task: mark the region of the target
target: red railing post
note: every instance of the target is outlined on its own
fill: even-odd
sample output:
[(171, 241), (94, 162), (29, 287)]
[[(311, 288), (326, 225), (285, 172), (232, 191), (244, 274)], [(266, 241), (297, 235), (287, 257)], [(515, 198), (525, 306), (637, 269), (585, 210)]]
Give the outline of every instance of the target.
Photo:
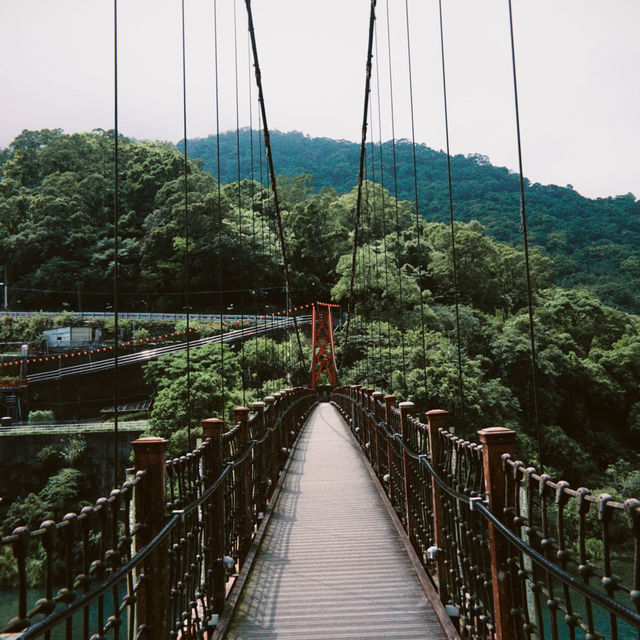
[[(440, 490), (436, 483), (432, 480), (432, 498), (434, 543), (438, 550), (436, 558), (436, 565), (439, 595), (442, 602), (446, 604), (449, 599), (448, 577), (447, 564), (444, 552), (446, 541), (446, 535), (444, 531), (445, 517), (444, 507)], [(444, 410), (431, 410), (426, 413), (428, 428), (430, 459), (431, 465), (438, 472), (442, 456), (441, 440), (438, 435), (439, 428), (446, 428), (448, 412)]]
[[(387, 473), (389, 477), (388, 484), (388, 495), (392, 504), (395, 506), (392, 477), (393, 470), (392, 445), (391, 438), (387, 437), (387, 449), (386, 453), (387, 459)], [(396, 402), (396, 396), (392, 394), (384, 396), (385, 410), (385, 423), (389, 433), (393, 433), (391, 416), (392, 410), (395, 406)]]
[[(412, 543), (415, 545), (414, 533), (416, 526), (413, 499), (414, 480), (410, 457), (403, 447), (402, 454), (403, 476), (404, 483), (405, 505), (407, 534)], [(405, 401), (399, 404), (400, 414), (400, 424), (402, 441), (405, 445), (409, 445), (409, 428), (408, 419), (413, 413), (415, 406), (413, 402)]]
[(380, 413), (380, 403), (382, 402), (383, 396), (382, 392), (376, 391), (372, 394), (374, 421), (373, 420), (374, 442), (372, 443), (372, 447), (375, 453), (375, 463), (374, 468), (378, 477), (380, 473), (380, 456), (379, 433), (378, 422), (379, 424), (381, 418)]
[(361, 443), (362, 439), (362, 407), (361, 409), (362, 401), (362, 395), (361, 393), (362, 385), (353, 385), (355, 404), (354, 406), (355, 410), (353, 426), (354, 433), (359, 443)]
[[(515, 594), (511, 593), (509, 576), (511, 571), (508, 563), (509, 553), (509, 546), (505, 538), (500, 535), (493, 523), (488, 523), (493, 595), (496, 637), (502, 640), (519, 640), (523, 637), (519, 626), (513, 624), (512, 611), (520, 604), (513, 601)], [(514, 455), (516, 431), (498, 426), (481, 430), (478, 433), (482, 446), (483, 466), (486, 490), (489, 501), (489, 510), (506, 525), (504, 510), (506, 506), (505, 497), (505, 487), (506, 481), (502, 463), (503, 454)]]
[[(275, 488), (278, 476), (278, 454), (277, 431), (272, 431), (270, 435), (268, 448), (270, 457), (270, 472), (268, 492), (268, 498), (270, 498), (271, 494)], [(275, 400), (273, 396), (267, 396), (264, 398), (265, 406), (265, 429), (271, 429), (273, 425), (273, 404)]]
[[(266, 510), (266, 504), (268, 487), (267, 485), (266, 462), (267, 448), (271, 445), (266, 440), (257, 446), (256, 453), (258, 460), (256, 475), (259, 484), (256, 493), (256, 509), (259, 514), (264, 514)], [(265, 402), (253, 402), (252, 409), (256, 415), (257, 424), (256, 435), (258, 440), (262, 439), (265, 431)]]
[[(221, 614), (225, 606), (226, 590), (226, 579), (223, 558), (225, 554), (224, 543), (225, 538), (224, 533), (225, 522), (224, 501), (224, 483), (222, 483), (213, 494), (210, 505), (210, 517), (205, 519), (205, 536), (211, 548), (211, 555), (213, 562), (211, 569), (212, 575), (212, 590), (213, 608), (216, 613)], [(222, 441), (222, 434), (224, 430), (224, 421), (219, 419), (211, 418), (202, 421), (203, 433), (203, 438), (211, 440), (208, 463), (210, 472), (210, 481), (215, 482), (222, 472), (223, 468)]]
[[(136, 534), (136, 553), (153, 539), (166, 523), (166, 499), (165, 456), (167, 439), (154, 437), (138, 439), (132, 442), (136, 471), (145, 471), (145, 477), (135, 490), (135, 521), (145, 525)], [(169, 591), (168, 540), (164, 540), (145, 560), (142, 570), (144, 575), (143, 585), (138, 594), (136, 605), (137, 627), (144, 625), (148, 630), (147, 637), (168, 638), (169, 630)]]
[(373, 429), (372, 420), (373, 406), (372, 395), (375, 389), (367, 387), (363, 389), (364, 399), (364, 405), (366, 412), (363, 422), (365, 431), (364, 436), (364, 443), (366, 448), (365, 452), (371, 464), (373, 459), (373, 445), (372, 438)]
[[(242, 566), (250, 545), (253, 529), (252, 490), (251, 455), (245, 457), (240, 466), (241, 500), (240, 498), (239, 556), (240, 566)], [(240, 456), (244, 455), (248, 448), (249, 444), (248, 421), (249, 408), (243, 407), (239, 407), (234, 410), (234, 416), (235, 424), (240, 424), (240, 435), (239, 440)]]

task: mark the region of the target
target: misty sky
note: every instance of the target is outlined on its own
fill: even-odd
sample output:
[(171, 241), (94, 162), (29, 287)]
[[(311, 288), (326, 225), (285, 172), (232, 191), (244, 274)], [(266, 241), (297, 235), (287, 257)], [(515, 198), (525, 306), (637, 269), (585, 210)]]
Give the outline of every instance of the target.
[[(513, 0), (525, 174), (534, 182), (570, 185), (588, 197), (633, 193), (640, 198), (640, 173), (637, 159), (640, 148), (640, 1), (632, 0)], [(1, 0), (0, 5), (0, 86), (2, 90), (0, 145), (5, 148), (22, 129), (61, 128), (68, 132), (113, 128), (113, 0)], [(295, 130), (314, 136), (360, 140), (369, 0), (252, 0), (270, 128), (284, 131)], [(495, 164), (517, 170), (516, 142), (507, 0), (443, 0), (446, 63), (452, 152), (485, 154)], [(182, 80), (180, 0), (119, 0), (119, 131), (130, 137), (176, 141), (182, 137)], [(390, 47), (387, 38), (386, 0), (377, 0), (377, 53), (374, 64), (372, 131), (376, 140), (392, 137), (390, 91), (393, 87), (395, 137), (411, 138), (405, 0), (389, 0)], [(437, 0), (409, 0), (410, 35), (416, 140), (438, 149), (445, 149), (440, 50)], [(188, 137), (204, 137), (216, 131), (213, 0), (186, 0)], [(233, 0), (217, 0), (218, 81), (221, 131), (236, 128)], [(257, 125), (257, 101), (248, 55), (248, 36), (244, 1), (236, 0), (239, 126)]]

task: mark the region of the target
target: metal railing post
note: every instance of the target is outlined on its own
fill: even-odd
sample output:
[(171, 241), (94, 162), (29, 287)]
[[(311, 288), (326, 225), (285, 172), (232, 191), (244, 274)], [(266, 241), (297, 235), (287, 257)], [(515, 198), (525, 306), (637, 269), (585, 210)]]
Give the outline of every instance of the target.
[[(268, 490), (266, 472), (266, 453), (270, 443), (265, 440), (262, 444), (259, 444), (256, 450), (256, 454), (258, 458), (258, 462), (255, 476), (258, 480), (259, 484), (256, 490), (256, 511), (263, 514), (266, 510), (267, 490)], [(265, 402), (253, 402), (252, 409), (256, 415), (257, 424), (257, 438), (260, 439), (264, 436), (265, 430)]]
[[(242, 567), (251, 542), (251, 535), (253, 530), (252, 505), (252, 489), (251, 454), (243, 460), (240, 466), (240, 474), (241, 496), (240, 502), (239, 551), (239, 562)], [(248, 421), (249, 408), (244, 407), (239, 407), (234, 410), (234, 420), (236, 424), (240, 423), (239, 441), (240, 455), (242, 455), (247, 451), (249, 444)]]
[[(223, 558), (225, 554), (224, 543), (225, 512), (224, 499), (224, 482), (215, 491), (211, 500), (209, 517), (204, 519), (205, 527), (205, 538), (210, 546), (212, 562), (211, 567), (206, 567), (211, 574), (213, 612), (220, 614), (224, 610), (226, 595), (226, 579)], [(211, 440), (211, 444), (208, 462), (210, 474), (210, 481), (214, 482), (221, 475), (223, 468), (222, 445), (222, 435), (225, 424), (223, 420), (213, 418), (202, 420), (203, 438)]]
[[(407, 534), (412, 543), (416, 544), (414, 534), (416, 526), (413, 499), (413, 490), (414, 484), (413, 471), (411, 465), (411, 459), (404, 448), (402, 454), (403, 477), (404, 483), (405, 506)], [(406, 401), (399, 403), (401, 436), (404, 444), (408, 446), (408, 419), (413, 413), (415, 406), (413, 402)]]
[(373, 412), (373, 406), (372, 395), (375, 389), (367, 387), (363, 389), (365, 415), (363, 420), (364, 434), (363, 440), (365, 448), (365, 454), (371, 464), (373, 459), (372, 438), (373, 426), (371, 416)]
[(362, 397), (361, 393), (362, 385), (352, 385), (355, 400), (354, 407), (354, 414), (352, 426), (354, 434), (361, 445), (362, 417), (362, 411), (361, 409)]
[[(276, 486), (278, 475), (278, 454), (277, 431), (272, 431), (268, 440), (269, 442), (268, 447), (270, 459), (270, 464), (269, 468), (270, 472), (269, 484), (267, 494), (269, 499)], [(264, 419), (265, 423), (265, 429), (271, 429), (274, 422), (272, 406), (275, 400), (273, 396), (268, 396), (264, 397), (265, 407)]]
[[(488, 527), (491, 564), (492, 584), (496, 637), (502, 640), (522, 640), (521, 626), (514, 624), (512, 613), (520, 603), (514, 602), (514, 595), (511, 591), (509, 577), (511, 569), (508, 563), (509, 555), (509, 546), (505, 538), (498, 533), (493, 523), (489, 522)], [(478, 431), (482, 449), (485, 488), (489, 501), (489, 508), (494, 515), (505, 524), (505, 486), (506, 482), (502, 461), (503, 454), (514, 455), (516, 431), (501, 427), (493, 427)]]
[[(137, 522), (144, 523), (136, 535), (136, 553), (140, 550), (156, 536), (166, 522), (166, 477), (165, 456), (167, 439), (154, 437), (137, 439), (131, 443), (134, 453), (136, 471), (146, 470), (146, 476), (135, 492), (135, 510)], [(143, 625), (149, 630), (148, 637), (168, 638), (169, 626), (169, 611), (170, 595), (169, 591), (168, 540), (164, 540), (146, 559), (142, 569), (144, 576), (142, 588), (138, 594), (136, 604), (137, 627)]]
[(378, 425), (381, 419), (380, 412), (380, 404), (383, 399), (383, 395), (382, 392), (376, 391), (372, 393), (373, 403), (373, 411), (374, 417), (373, 421), (374, 437), (374, 442), (371, 444), (375, 454), (375, 464), (374, 468), (378, 477), (380, 474), (380, 456), (379, 433)]
[[(444, 507), (440, 490), (432, 479), (432, 498), (434, 543), (438, 550), (436, 558), (436, 565), (439, 595), (442, 602), (446, 604), (449, 599), (448, 572), (444, 550), (447, 543), (446, 536), (444, 529), (445, 519)], [(436, 471), (438, 471), (442, 456), (441, 442), (438, 434), (439, 428), (446, 428), (448, 417), (448, 412), (444, 410), (431, 410), (426, 413), (428, 428), (430, 459), (431, 464)]]
[[(395, 506), (394, 498), (393, 483), (391, 478), (393, 466), (392, 449), (392, 442), (391, 438), (387, 437), (387, 449), (386, 453), (387, 459), (387, 472), (389, 476), (388, 485), (388, 494), (391, 504)], [(385, 423), (388, 431), (392, 433), (393, 431), (391, 427), (391, 409), (395, 407), (396, 401), (396, 396), (392, 394), (384, 396), (385, 410)]]

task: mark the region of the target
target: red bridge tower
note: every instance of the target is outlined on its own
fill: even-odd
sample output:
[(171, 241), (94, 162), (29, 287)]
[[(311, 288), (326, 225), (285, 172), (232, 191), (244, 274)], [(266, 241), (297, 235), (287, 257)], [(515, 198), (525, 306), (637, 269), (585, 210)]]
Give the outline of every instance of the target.
[(331, 308), (338, 308), (338, 305), (319, 302), (313, 305), (312, 324), (312, 355), (311, 378), (311, 388), (316, 389), (322, 370), (326, 371), (333, 389), (337, 386), (337, 370), (334, 355), (333, 326), (332, 321)]

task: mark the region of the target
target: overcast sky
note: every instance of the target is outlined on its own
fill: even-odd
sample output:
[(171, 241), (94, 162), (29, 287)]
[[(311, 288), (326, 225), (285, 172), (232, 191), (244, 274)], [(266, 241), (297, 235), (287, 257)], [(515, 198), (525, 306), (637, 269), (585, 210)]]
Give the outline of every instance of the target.
[[(638, 157), (640, 150), (640, 0), (513, 0), (525, 174), (535, 182), (573, 185), (580, 193), (592, 197), (640, 192)], [(0, 85), (2, 92), (0, 146), (6, 147), (22, 129), (61, 128), (68, 132), (113, 128), (113, 0), (0, 0)], [(252, 0), (270, 128), (284, 131), (297, 130), (313, 136), (360, 140), (369, 0)], [(446, 63), (452, 152), (485, 154), (495, 164), (517, 170), (516, 141), (507, 0), (443, 0)], [(182, 137), (182, 81), (180, 0), (119, 0), (119, 131), (130, 137), (176, 141)], [(378, 0), (377, 46), (371, 131), (384, 140), (391, 138), (391, 81), (396, 137), (411, 138), (405, 9), (405, 0), (389, 0), (391, 44), (387, 42), (386, 0)], [(410, 33), (416, 140), (439, 150), (445, 147), (437, 0), (409, 0)], [(216, 132), (213, 0), (186, 0), (188, 137), (203, 137)], [(217, 0), (220, 117), (222, 131), (236, 128), (233, 0)], [(256, 91), (250, 78), (245, 3), (237, 0), (239, 126), (257, 125)], [(379, 94), (381, 119), (376, 114)]]

